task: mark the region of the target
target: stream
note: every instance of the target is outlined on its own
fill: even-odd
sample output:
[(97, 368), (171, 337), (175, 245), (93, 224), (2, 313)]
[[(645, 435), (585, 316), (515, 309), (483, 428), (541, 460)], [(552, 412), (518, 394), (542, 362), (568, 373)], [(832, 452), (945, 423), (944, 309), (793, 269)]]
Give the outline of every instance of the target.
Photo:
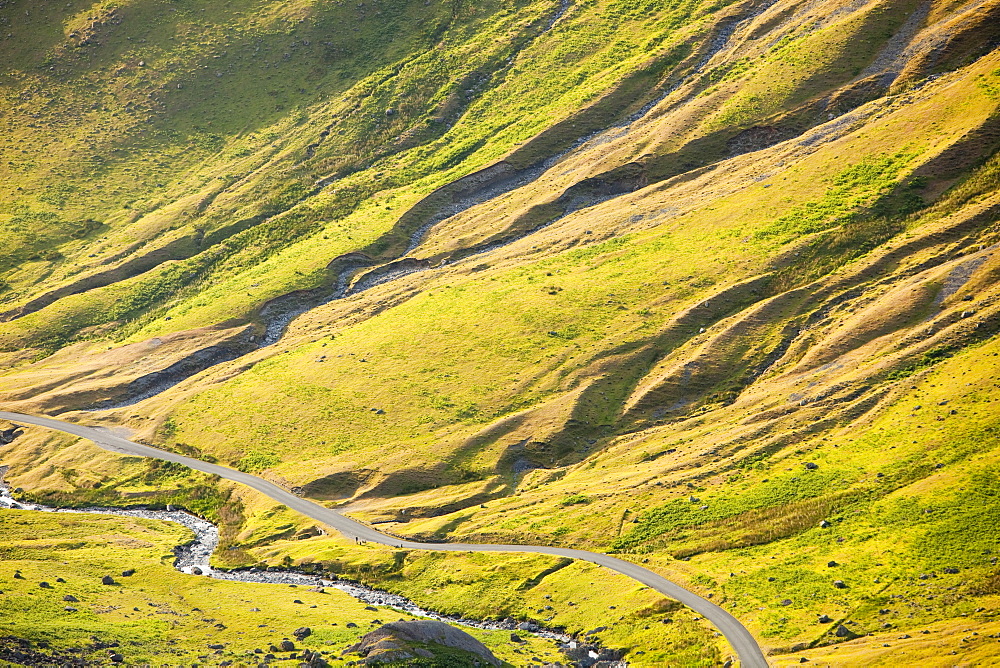
[(483, 630), (504, 630), (530, 634), (556, 643), (574, 665), (588, 667), (600, 661), (601, 668), (628, 668), (625, 661), (608, 660), (609, 655), (617, 654), (589, 641), (582, 643), (565, 634), (543, 628), (533, 622), (521, 622), (511, 619), (496, 621), (481, 621), (446, 615), (423, 609), (405, 597), (344, 580), (332, 580), (292, 570), (268, 570), (254, 568), (225, 571), (212, 568), (209, 560), (219, 541), (219, 529), (210, 522), (182, 510), (127, 509), (104, 507), (77, 509), (61, 509), (20, 501), (14, 498), (9, 488), (0, 481), (0, 509), (14, 509), (54, 513), (83, 513), (158, 520), (178, 523), (191, 530), (196, 536), (191, 543), (174, 547), (175, 568), (186, 574), (240, 582), (318, 587), (337, 589), (368, 605), (386, 607), (416, 616)]

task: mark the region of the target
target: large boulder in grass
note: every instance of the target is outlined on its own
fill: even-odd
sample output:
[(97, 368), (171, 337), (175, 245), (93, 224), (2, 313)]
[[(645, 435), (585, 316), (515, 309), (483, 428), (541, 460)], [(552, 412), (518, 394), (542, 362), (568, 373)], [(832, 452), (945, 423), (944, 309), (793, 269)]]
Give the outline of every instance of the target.
[[(487, 665), (499, 667), (502, 663), (481, 642), (466, 632), (439, 621), (429, 620), (415, 620), (388, 623), (362, 637), (360, 642), (348, 648), (345, 653), (357, 653), (364, 657), (362, 663), (369, 665), (398, 662), (419, 656), (427, 657), (429, 653), (436, 656), (447, 648), (469, 654), (468, 666), (475, 665), (481, 662)], [(449, 659), (456, 660), (450, 652)]]

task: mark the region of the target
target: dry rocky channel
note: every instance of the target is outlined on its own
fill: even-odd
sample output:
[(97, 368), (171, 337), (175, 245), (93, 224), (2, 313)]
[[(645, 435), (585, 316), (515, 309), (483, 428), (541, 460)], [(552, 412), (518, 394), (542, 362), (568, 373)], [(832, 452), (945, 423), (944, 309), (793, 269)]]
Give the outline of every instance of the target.
[[(210, 566), (210, 558), (219, 542), (219, 529), (210, 522), (185, 511), (176, 509), (158, 510), (143, 508), (120, 508), (98, 507), (78, 509), (60, 509), (17, 500), (10, 489), (0, 481), (0, 508), (59, 513), (86, 513), (150, 519), (179, 523), (191, 530), (196, 537), (189, 544), (175, 546), (175, 568), (187, 574), (241, 582), (338, 589), (371, 606), (381, 606), (405, 612), (418, 617), (486, 630), (505, 630), (511, 632), (512, 642), (517, 642), (519, 634), (529, 633), (556, 643), (567, 658), (567, 665), (585, 668), (627, 668), (628, 662), (621, 660), (621, 652), (600, 646), (590, 640), (590, 636), (604, 629), (596, 629), (585, 634), (582, 642), (566, 634), (544, 628), (531, 621), (520, 622), (510, 618), (498, 621), (482, 621), (444, 615), (423, 609), (405, 597), (344, 580), (331, 580), (307, 573), (277, 567), (240, 569), (229, 571), (215, 569)], [(546, 664), (551, 667), (563, 664)], [(358, 664), (370, 663), (363, 660)]]

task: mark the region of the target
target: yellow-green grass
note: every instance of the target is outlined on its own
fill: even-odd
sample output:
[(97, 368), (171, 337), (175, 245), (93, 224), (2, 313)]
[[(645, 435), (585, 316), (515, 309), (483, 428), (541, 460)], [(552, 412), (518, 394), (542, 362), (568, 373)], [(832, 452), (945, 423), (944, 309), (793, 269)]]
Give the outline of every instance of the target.
[[(316, 177), (367, 166), (358, 164), (390, 155), (361, 176), (363, 195), (417, 180), (420, 194), (509, 152), (512, 147), (610, 88), (683, 25), (695, 4), (665, 10), (657, 22), (613, 2), (573, 12), (568, 36), (562, 25), (537, 43), (531, 41), (555, 6), (541, 1), (516, 8), (464, 7), (441, 45), (444, 54), (412, 55), (437, 17), (422, 7), (420, 19), (403, 19), (395, 7), (392, 20), (409, 22), (418, 29), (387, 45), (380, 41), (386, 22), (349, 8), (317, 8), (311, 3), (286, 4), (263, 20), (252, 1), (217, 13), (193, 6), (173, 16), (138, 2), (119, 9), (126, 19), (106, 36), (116, 48), (97, 48), (98, 59), (123, 64), (134, 91), (153, 90), (152, 129), (120, 100), (95, 112), (98, 118), (62, 119), (80, 131), (118, 114), (129, 122), (114, 135), (88, 130), (103, 161), (99, 170), (58, 172), (46, 164), (30, 166), (13, 184), (28, 189), (11, 198), (10, 210), (22, 229), (31, 224), (46, 257), (8, 277), (13, 305), (66, 281), (91, 252), (103, 258), (110, 240), (133, 234), (144, 243), (177, 228), (193, 240), (294, 206), (294, 193), (306, 194)], [(203, 254), (183, 280), (135, 302), (127, 315), (107, 308), (120, 294), (92, 300), (79, 329), (125, 316), (131, 320), (196, 279), (199, 287), (175, 296), (189, 310), (202, 301), (197, 293), (237, 271), (256, 264), (300, 235), (298, 231), (283, 235), (248, 235)], [(309, 256), (290, 283), (281, 278), (245, 298), (243, 308), (216, 299), (219, 309), (203, 309), (198, 324), (214, 323), (234, 314), (242, 316), (282, 290), (315, 286), (316, 252), (311, 247), (297, 252)], [(316, 197), (293, 215), (302, 231), (313, 232), (352, 211), (354, 186), (348, 177), (338, 189), (344, 196), (332, 208)], [(78, 78), (101, 76), (86, 69), (95, 66), (75, 50), (58, 50), (53, 90), (67, 88), (84, 101), (91, 94)], [(508, 56), (516, 56), (515, 76), (499, 77), (496, 87), (472, 97), (455, 88), (466, 75), (478, 87), (474, 72), (487, 79)], [(138, 172), (157, 175), (166, 190), (137, 204), (119, 185)], [(272, 84), (273, 74), (263, 74), (266, 91), (246, 81), (261, 80), (262, 59), (273, 59), (277, 46), (288, 50), (294, 76)], [(33, 321), (28, 329), (48, 346), (60, 346), (66, 335), (64, 312), (53, 312), (47, 322)], [(83, 212), (113, 228), (85, 241), (59, 241), (78, 228)], [(459, 110), (471, 108), (455, 127), (424, 130), (438, 107)], [(362, 236), (345, 240), (336, 223), (328, 227), (350, 249), (360, 248), (382, 228), (362, 222)], [(140, 48), (126, 39), (143, 23), (165, 29)], [(356, 24), (360, 33), (320, 42), (326, 25)], [(18, 116), (18, 144), (32, 147), (33, 122)], [(306, 168), (301, 155), (322, 131), (330, 133)], [(384, 149), (379, 143), (395, 135), (417, 137), (418, 149), (406, 143)], [(12, 93), (31, 86), (40, 75), (24, 70), (11, 88)], [(160, 331), (191, 325), (190, 318), (159, 320)], [(44, 221), (56, 227), (52, 239), (38, 234)], [(179, 152), (178, 142), (192, 141), (200, 150)], [(26, 61), (42, 59), (39, 51), (18, 51)], [(363, 57), (375, 40), (379, 46), (378, 59)], [(91, 201), (78, 196), (91, 191), (105, 200)], [(634, 21), (642, 30), (623, 30), (623, 22)], [(328, 261), (339, 252), (335, 246), (323, 250)], [(310, 70), (300, 57), (321, 61)], [(385, 109), (394, 109), (397, 120), (386, 120)], [(606, 37), (614, 30), (620, 39), (609, 44)], [(175, 39), (166, 38), (180, 18)], [(132, 155), (150, 145), (155, 152)], [(147, 321), (167, 315), (158, 309)], [(62, 71), (67, 58), (76, 69)], [(235, 91), (254, 91), (249, 100)], [(151, 274), (144, 283), (161, 283)]]
[[(2, 509), (4, 571), (0, 577), (0, 636), (29, 640), (39, 652), (54, 651), (108, 663), (109, 649), (92, 649), (95, 642), (119, 644), (111, 650), (121, 654), (128, 664), (161, 663), (166, 660), (184, 663), (246, 662), (255, 648), (267, 651), (302, 625), (311, 628), (312, 635), (295, 645), (299, 649), (320, 650), (332, 665), (343, 665), (351, 656), (341, 658), (341, 652), (378, 624), (413, 617), (390, 609), (366, 610), (365, 604), (333, 588), (319, 594), (300, 587), (222, 581), (180, 573), (172, 567), (172, 547), (191, 539), (190, 530), (169, 522), (82, 514), (52, 514)], [(510, 665), (526, 665), (530, 656), (558, 658), (554, 645), (525, 634), (525, 646), (510, 644), (509, 633), (469, 630)], [(277, 663), (293, 663), (288, 653), (278, 653)], [(104, 575), (113, 576), (116, 585), (100, 584)], [(207, 647), (218, 644), (226, 646), (221, 652)], [(135, 574), (124, 578), (121, 572), (133, 569)], [(63, 601), (68, 594), (79, 602)], [(39, 587), (41, 582), (49, 582), (50, 588)]]
[(605, 627), (590, 637), (606, 646), (626, 650), (629, 664), (639, 666), (679, 665), (688, 666), (711, 666), (732, 656), (732, 650), (716, 630), (698, 615), (642, 585), (593, 564), (535, 555), (472, 553), (429, 553), (421, 551), (389, 551), (374, 545), (357, 549), (320, 538), (294, 541), (278, 541), (251, 551), (269, 563), (314, 564), (355, 576), (442, 612), (492, 619), (513, 617), (581, 634)]
[[(763, 313), (772, 321), (747, 326), (745, 298), (720, 298), (709, 318), (680, 331), (671, 319), (739, 280), (776, 270), (757, 300), (818, 279), (835, 286), (884, 241), (899, 245), (937, 223), (991, 201), (996, 175), (985, 169), (928, 210), (919, 208), (976, 166), (977, 127), (997, 114), (997, 53), (923, 86), (864, 105), (827, 140), (776, 146), (576, 212), (517, 244), (317, 309), (296, 322), (280, 345), (207, 373), (151, 402), (112, 415), (160, 443), (251, 470), (291, 487), (343, 471), (358, 476), (322, 498), (332, 501), (379, 483), (352, 511), (366, 519), (401, 519), (404, 508), (424, 518), (388, 526), (408, 535), (614, 547), (723, 602), (773, 650), (830, 640), (819, 613), (872, 633), (888, 622), (903, 630), (967, 614), (980, 624), (995, 612), (995, 586), (981, 552), (989, 548), (995, 431), (995, 342), (945, 360), (974, 337), (955, 339), (889, 371), (895, 351), (880, 336), (919, 337), (945, 275), (921, 278), (920, 293), (893, 304), (920, 263), (933, 263), (941, 249), (888, 263), (832, 309), (759, 379), (753, 372), (809, 315), (809, 304), (789, 298)], [(16, 50), (3, 90), (13, 108), (0, 181), (9, 190), (0, 218), (12, 241), (4, 309), (119, 262), (175, 243), (176, 259), (106, 287), (68, 297), (2, 328), (3, 360), (18, 365), (81, 337), (93, 341), (28, 370), (70, 393), (86, 369), (88, 387), (120, 388), (131, 376), (102, 373), (106, 348), (222, 322), (241, 323), (264, 301), (293, 290), (329, 286), (328, 261), (355, 249), (388, 259), (403, 250), (405, 231), (392, 229), (402, 213), (432, 190), (508, 154), (520, 167), (575, 138), (574, 114), (647, 65), (660, 78), (719, 18), (746, 8), (608, 0), (576, 6), (548, 33), (539, 35), (556, 2), (462, 6), (446, 27), (443, 3), (403, 5), (415, 30), (386, 46), (382, 9), (313, 3), (190, 5), (165, 23), (158, 4), (124, 3), (125, 22), (96, 49), (59, 46), (93, 9), (84, 2), (68, 8), (61, 33), (48, 8), (29, 18), (44, 48)], [(820, 26), (809, 8), (777, 7), (735, 33), (743, 61), (724, 54), (628, 133), (576, 149), (534, 183), (441, 224), (414, 255), (439, 258), (531, 219), (522, 215), (588, 177), (637, 161), (674, 174), (693, 138), (707, 138), (705, 161), (723, 156), (722, 143), (736, 130), (758, 124), (808, 125), (817, 119), (794, 107), (851, 82), (913, 7), (902, 1), (855, 8)], [(550, 564), (527, 558), (492, 576), (493, 558), (391, 557), (320, 539), (289, 541), (306, 522), (247, 495), (229, 517), (220, 565), (327, 557), (451, 609), (491, 609), (514, 600), (545, 610), (533, 592), (585, 568), (566, 566), (523, 594), (510, 593)], [(192, 496), (212, 481), (189, 481), (71, 443), (26, 436), (4, 458), (17, 485), (81, 500), (149, 494)], [(648, 652), (645, 661), (697, 662), (704, 632), (688, 626), (646, 628), (632, 609), (607, 642)], [(646, 396), (670, 396), (670, 372), (681, 363), (715, 365), (714, 386), (693, 389), (676, 422), (622, 435), (648, 425), (630, 411)], [(605, 600), (554, 613), (572, 628), (602, 625)], [(75, 109), (44, 141), (35, 125), (56, 121), (47, 89)], [(834, 394), (823, 407), (789, 411), (814, 381)], [(968, 229), (949, 252), (996, 242), (995, 234)], [(518, 444), (545, 470), (511, 475)], [(331, 23), (359, 29), (335, 31), (333, 59), (320, 47)], [(983, 301), (967, 308), (990, 309), (991, 279), (977, 275)], [(56, 391), (32, 409), (71, 404)], [(74, 163), (72, 150), (101, 155), (104, 162)], [(205, 512), (219, 512), (221, 492), (202, 499)], [(546, 128), (565, 142), (529, 142)], [(876, 646), (859, 643), (872, 661), (883, 661)], [(288, 52), (288, 67), (260, 67)], [(332, 185), (315, 194), (311, 185), (324, 176)], [(634, 105), (656, 96), (652, 89), (627, 101)], [(956, 296), (941, 313), (964, 310)]]
[(975, 619), (960, 619), (929, 624), (917, 633), (882, 632), (834, 646), (794, 652), (786, 657), (774, 657), (773, 665), (780, 668), (801, 664), (801, 658), (808, 658), (810, 667), (835, 668), (861, 665), (893, 667), (903, 665), (938, 667), (990, 665), (996, 663), (999, 625), (994, 621), (985, 622)]
[[(889, 2), (868, 4), (862, 11), (848, 14), (838, 20), (807, 20), (788, 33), (757, 62), (753, 63), (751, 71), (728, 76), (728, 86), (737, 88), (738, 92), (730, 97), (706, 122), (707, 128), (720, 129), (745, 128), (768, 117), (787, 110), (830, 88), (832, 82), (847, 82), (857, 77), (877, 54), (881, 45), (915, 9), (915, 2)], [(818, 30), (817, 24), (826, 23)]]
[[(543, 258), (472, 272), (473, 260), (446, 273), (429, 274), (417, 295), (356, 325), (352, 321), (364, 297), (328, 306), (309, 316), (310, 338), (323, 337), (256, 364), (251, 370), (182, 404), (172, 415), (171, 440), (207, 449), (230, 462), (241, 458), (245, 434), (267, 442), (266, 448), (287, 463), (275, 471), (293, 480), (304, 457), (332, 466), (339, 460), (364, 463), (366, 451), (380, 454), (385, 443), (405, 444), (393, 466), (424, 466), (443, 441), (457, 444), (484, 424), (574, 387), (575, 379), (611, 346), (635, 345), (658, 332), (680, 308), (730, 282), (767, 271), (767, 255), (800, 236), (834, 224), (897, 183), (920, 156), (939, 152), (947, 137), (955, 138), (995, 108), (986, 97), (975, 100), (974, 83), (957, 80), (866, 129), (839, 140), (785, 168), (770, 190), (774, 198), (763, 199), (760, 185), (723, 197), (655, 227)], [(620, 219), (617, 204), (599, 207), (586, 218), (570, 217), (559, 231), (542, 233), (534, 244), (542, 244), (583, 224)], [(651, 189), (635, 196), (638, 211), (649, 211), (668, 201), (672, 193)], [(476, 462), (474, 453), (463, 453), (461, 463), (482, 475), (489, 474), (499, 453), (492, 451)], [(865, 159), (862, 150), (897, 145), (905, 136), (910, 146), (908, 152)], [(913, 124), (918, 117), (938, 123), (934, 136), (914, 136)], [(841, 257), (820, 258), (820, 263), (842, 263), (858, 251), (846, 246)], [(857, 163), (844, 169), (842, 155), (858, 155)], [(258, 408), (250, 414), (239, 408), (249, 403)]]
[[(396, 532), (445, 530), (457, 540), (487, 533), (500, 541), (526, 537), (608, 547), (607, 535), (625, 537), (618, 546), (648, 554), (634, 557), (717, 598), (771, 647), (785, 651), (798, 643), (831, 642), (832, 623), (817, 624), (818, 615), (856, 622), (855, 633), (878, 633), (887, 622), (895, 632), (912, 634), (932, 622), (966, 616), (970, 625), (979, 626), (997, 614), (994, 572), (989, 551), (993, 549), (997, 416), (1000, 343), (994, 340), (939, 363), (935, 368), (902, 380), (891, 403), (871, 417), (795, 439), (793, 447), (742, 465), (720, 467), (702, 453), (713, 446), (712, 432), (726, 433), (725, 413), (706, 427), (676, 428), (665, 444), (679, 450), (644, 464), (659, 439), (646, 438), (639, 449), (626, 441), (549, 482), (525, 482), (520, 495), (438, 518), (394, 526)], [(691, 481), (676, 488), (670, 479)], [(846, 583), (844, 590), (833, 586), (834, 579)], [(819, 465), (810, 472), (804, 463)]]
[[(49, 348), (63, 344), (74, 330), (88, 330), (87, 336), (102, 335), (87, 328), (112, 320), (140, 318), (140, 322), (127, 325), (123, 332), (137, 338), (243, 316), (265, 300), (293, 289), (311, 288), (327, 280), (322, 271), (325, 262), (344, 251), (363, 247), (385, 231), (387, 223), (419, 195), (508, 151), (513, 142), (491, 140), (494, 153), (479, 157), (445, 169), (425, 161), (439, 158), (443, 145), (462, 141), (461, 133), (497, 137), (497, 121), (511, 117), (505, 106), (526, 98), (506, 91), (522, 79), (511, 77), (481, 100), (474, 100), (472, 109), (489, 110), (469, 115), (442, 138), (423, 149), (407, 151), (354, 179), (343, 179), (343, 190), (370, 193), (382, 189), (378, 174), (389, 174), (396, 182), (419, 178), (407, 195), (373, 217), (364, 207), (346, 223), (338, 219), (355, 205), (348, 201), (336, 203), (338, 196), (318, 196), (262, 227), (275, 229), (275, 233), (246, 234), (223, 247), (199, 254), (196, 258), (143, 276), (120, 289), (95, 290), (12, 325), (5, 345), (22, 346), (32, 338)], [(236, 219), (245, 219), (269, 210), (270, 202), (283, 199), (274, 192), (301, 192), (302, 185), (275, 178), (276, 169), (298, 174), (294, 165), (307, 140), (348, 108), (344, 102), (323, 102), (309, 114), (277, 119), (272, 132), (235, 137), (238, 147), (207, 162), (191, 186), (180, 186), (137, 220), (119, 217), (120, 240), (139, 231), (140, 240), (178, 225), (191, 238), (199, 230), (213, 232)], [(609, 15), (621, 20), (621, 11), (612, 4), (567, 17), (586, 24), (586, 30), (576, 27), (571, 40), (562, 34), (571, 23), (564, 24), (518, 55), (525, 60), (525, 82), (542, 75), (550, 82), (567, 80), (566, 73), (544, 59), (565, 60), (565, 54), (544, 48), (548, 41), (559, 39), (561, 44), (589, 44), (580, 53), (590, 54), (576, 65), (593, 74), (596, 92), (612, 85), (596, 75), (609, 47), (620, 61), (621, 54), (601, 42)], [(507, 12), (488, 24), (477, 18), (475, 41), (489, 43), (491, 35), (524, 29), (533, 14)], [(546, 96), (528, 95), (533, 104), (545, 104), (560, 115), (580, 104), (564, 97), (591, 90), (579, 82), (563, 95), (561, 88), (545, 85)], [(371, 88), (382, 74), (361, 82), (347, 99), (364, 100), (366, 124), (371, 120)], [(280, 256), (279, 269), (274, 271), (275, 259), (264, 259), (301, 232), (308, 241)], [(663, 22), (643, 22), (644, 30), (659, 26), (654, 42), (666, 41), (676, 27), (674, 20)], [(18, 274), (33, 281), (50, 271), (38, 265)], [(546, 114), (525, 114), (525, 120), (535, 133)], [(421, 78), (428, 65), (414, 62), (406, 76)], [(634, 55), (607, 71), (621, 73), (640, 56)], [(456, 55), (479, 51), (455, 39)], [(201, 213), (188, 201), (198, 192), (197, 200), (207, 202), (208, 209)], [(221, 192), (205, 183), (220, 179), (233, 182)], [(94, 249), (86, 243), (72, 242), (73, 253)], [(52, 266), (52, 281), (69, 275), (67, 271)], [(293, 143), (276, 150), (274, 143), (286, 134)], [(172, 308), (156, 307), (165, 300), (172, 302)], [(203, 220), (196, 223), (184, 217), (193, 214)], [(283, 237), (276, 231), (293, 225)], [(962, 114), (951, 114), (948, 119), (962, 118)], [(328, 215), (337, 221), (322, 220)], [(349, 231), (358, 230), (357, 239)]]

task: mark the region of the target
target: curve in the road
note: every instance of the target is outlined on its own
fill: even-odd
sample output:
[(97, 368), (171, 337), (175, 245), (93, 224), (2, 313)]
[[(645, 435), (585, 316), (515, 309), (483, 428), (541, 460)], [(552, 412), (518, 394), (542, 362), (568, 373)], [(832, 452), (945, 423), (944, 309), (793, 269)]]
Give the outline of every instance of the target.
[(768, 664), (756, 640), (740, 622), (723, 608), (643, 567), (608, 555), (581, 550), (546, 546), (414, 542), (390, 536), (323, 506), (299, 497), (276, 485), (256, 476), (124, 439), (104, 429), (83, 426), (55, 419), (0, 411), (0, 419), (56, 430), (90, 440), (100, 447), (123, 455), (146, 457), (183, 464), (193, 469), (243, 484), (298, 512), (334, 528), (347, 537), (407, 549), (442, 551), (517, 552), (546, 554), (584, 560), (603, 566), (640, 582), (696, 611), (712, 622), (727, 639), (739, 657), (742, 668), (767, 668)]

